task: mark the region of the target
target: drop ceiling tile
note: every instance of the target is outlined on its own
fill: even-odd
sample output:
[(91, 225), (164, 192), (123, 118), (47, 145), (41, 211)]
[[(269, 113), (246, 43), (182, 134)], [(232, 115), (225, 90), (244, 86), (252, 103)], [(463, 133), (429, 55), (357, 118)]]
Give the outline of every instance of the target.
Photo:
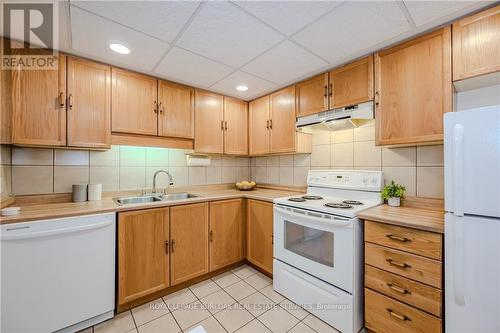
[(412, 29), (396, 1), (351, 1), (345, 2), (328, 14), (295, 35), (293, 39), (333, 64), (337, 64), (339, 60), (347, 58), (355, 53), (372, 48), (377, 45)]
[(328, 65), (328, 63), (293, 43), (289, 41), (285, 41), (257, 58), (242, 68), (243, 70), (278, 84), (284, 84)]
[(167, 42), (172, 42), (199, 5), (199, 1), (71, 1), (71, 3), (89, 11), (133, 28)]
[[(277, 88), (277, 86), (265, 80), (263, 80), (252, 75), (239, 71), (237, 71), (213, 85), (210, 88), (231, 96), (237, 97), (248, 100), (259, 96), (264, 94)], [(239, 85), (246, 85), (248, 88), (248, 90), (244, 92), (238, 91), (234, 88)]]
[(189, 84), (201, 87), (208, 87), (233, 71), (233, 69), (229, 67), (184, 50), (176, 47), (173, 47), (155, 70), (156, 73), (172, 80)]
[(180, 38), (177, 45), (225, 64), (235, 67), (239, 67), (264, 51), (277, 43), (282, 39), (281, 35), (249, 15), (233, 4), (226, 2), (213, 1), (202, 4), (203, 7)]
[[(71, 21), (72, 47), (75, 51), (115, 64), (119, 64), (130, 68), (151, 71), (168, 47), (168, 44), (135, 31), (73, 6), (71, 6)], [(130, 48), (131, 53), (127, 55), (121, 55), (114, 52), (109, 49), (109, 43), (112, 41), (118, 41), (123, 43)]]
[[(475, 10), (478, 5), (478, 1), (404, 1), (407, 8), (416, 25), (419, 26), (427, 24), (437, 20), (436, 24), (443, 23), (453, 18), (448, 16), (455, 14), (462, 15), (471, 10)], [(483, 1), (482, 7), (490, 2)]]
[(236, 4), (268, 24), (287, 35), (291, 35), (341, 3), (341, 1), (235, 1)]

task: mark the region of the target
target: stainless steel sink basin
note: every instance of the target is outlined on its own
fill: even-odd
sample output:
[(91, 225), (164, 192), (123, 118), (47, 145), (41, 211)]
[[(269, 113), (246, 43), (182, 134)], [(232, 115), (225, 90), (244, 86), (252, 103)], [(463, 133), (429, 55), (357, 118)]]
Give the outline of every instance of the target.
[(189, 193), (172, 193), (168, 194), (150, 194), (137, 196), (123, 197), (113, 198), (114, 201), (119, 205), (135, 204), (146, 203), (150, 203), (162, 201), (170, 201), (181, 200), (198, 197), (199, 196)]
[(198, 197), (199, 196), (189, 193), (169, 193), (171, 194), (167, 194), (163, 195), (165, 201), (176, 200), (180, 200)]

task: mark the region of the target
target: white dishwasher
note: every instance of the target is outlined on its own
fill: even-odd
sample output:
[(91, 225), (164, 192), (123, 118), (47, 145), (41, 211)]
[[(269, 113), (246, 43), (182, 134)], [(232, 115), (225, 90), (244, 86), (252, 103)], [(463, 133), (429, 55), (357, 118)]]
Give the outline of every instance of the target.
[(1, 248), (1, 333), (16, 333), (75, 332), (89, 326), (113, 317), (115, 300), (115, 213), (102, 214), (1, 225)]

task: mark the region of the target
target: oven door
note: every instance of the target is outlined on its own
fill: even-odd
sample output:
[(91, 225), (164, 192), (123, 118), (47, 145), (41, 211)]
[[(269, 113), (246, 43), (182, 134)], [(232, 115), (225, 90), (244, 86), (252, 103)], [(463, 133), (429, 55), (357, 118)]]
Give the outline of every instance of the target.
[(274, 205), (274, 254), (275, 258), (336, 286), (351, 293), (353, 292), (353, 275), (354, 267), (353, 256), (355, 252), (354, 245), (354, 224), (352, 219), (301, 209), (280, 205)]

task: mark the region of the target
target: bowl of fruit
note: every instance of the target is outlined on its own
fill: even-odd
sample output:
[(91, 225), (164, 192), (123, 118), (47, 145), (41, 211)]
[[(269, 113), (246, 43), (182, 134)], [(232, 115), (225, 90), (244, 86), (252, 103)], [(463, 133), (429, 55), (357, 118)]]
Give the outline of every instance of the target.
[(243, 181), (236, 183), (236, 187), (240, 190), (243, 191), (249, 191), (256, 187), (256, 183), (252, 181), (243, 180), (245, 181)]

